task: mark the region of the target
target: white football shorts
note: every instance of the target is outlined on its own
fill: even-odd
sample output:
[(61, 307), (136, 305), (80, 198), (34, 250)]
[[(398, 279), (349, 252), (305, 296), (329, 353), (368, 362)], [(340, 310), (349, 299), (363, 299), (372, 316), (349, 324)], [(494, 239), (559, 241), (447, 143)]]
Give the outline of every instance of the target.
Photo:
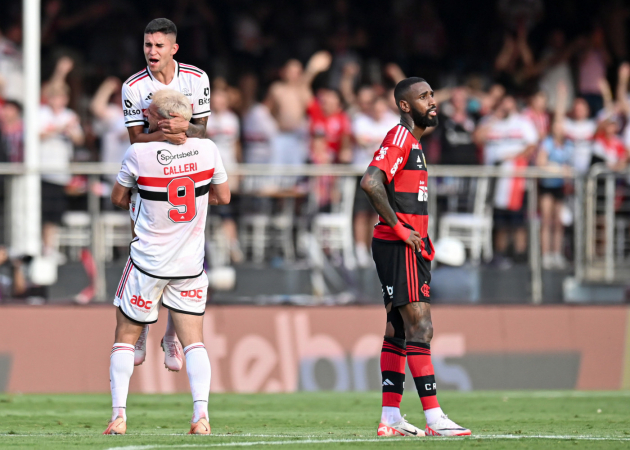
[(195, 315), (203, 315), (205, 310), (208, 286), (208, 279), (205, 271), (199, 276), (195, 278), (177, 279), (165, 279), (152, 277), (139, 271), (129, 259), (126, 265), (115, 296), (114, 305), (120, 308), (126, 317), (136, 322), (149, 324), (157, 322), (160, 303), (165, 307), (176, 312)]

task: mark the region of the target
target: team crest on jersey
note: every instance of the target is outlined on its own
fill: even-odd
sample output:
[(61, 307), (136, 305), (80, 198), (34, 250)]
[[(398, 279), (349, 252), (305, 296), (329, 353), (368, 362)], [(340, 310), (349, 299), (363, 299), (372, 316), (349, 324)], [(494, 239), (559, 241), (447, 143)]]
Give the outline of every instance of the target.
[(381, 147), (378, 154), (375, 158), (376, 161), (380, 161), (384, 159), (387, 153), (388, 147)]

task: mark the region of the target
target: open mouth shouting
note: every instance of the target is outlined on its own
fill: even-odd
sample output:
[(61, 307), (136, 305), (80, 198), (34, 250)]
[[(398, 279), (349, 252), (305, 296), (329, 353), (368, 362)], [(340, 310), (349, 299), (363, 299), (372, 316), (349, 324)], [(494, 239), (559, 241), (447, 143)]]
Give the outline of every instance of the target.
[(149, 58), (148, 60), (150, 68), (151, 67), (156, 67), (159, 62), (159, 59), (157, 58)]

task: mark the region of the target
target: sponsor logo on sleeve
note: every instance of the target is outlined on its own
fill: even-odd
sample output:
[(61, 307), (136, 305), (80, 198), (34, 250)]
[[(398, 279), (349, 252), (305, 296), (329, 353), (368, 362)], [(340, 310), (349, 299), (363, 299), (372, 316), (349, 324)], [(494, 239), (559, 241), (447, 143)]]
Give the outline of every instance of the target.
[(396, 161), (394, 165), (391, 169), (390, 172), (392, 176), (396, 174), (397, 171), (399, 166), (403, 161), (403, 157), (399, 157)]
[(388, 147), (381, 147), (378, 154), (375, 158), (376, 161), (380, 161), (384, 159), (387, 153)]

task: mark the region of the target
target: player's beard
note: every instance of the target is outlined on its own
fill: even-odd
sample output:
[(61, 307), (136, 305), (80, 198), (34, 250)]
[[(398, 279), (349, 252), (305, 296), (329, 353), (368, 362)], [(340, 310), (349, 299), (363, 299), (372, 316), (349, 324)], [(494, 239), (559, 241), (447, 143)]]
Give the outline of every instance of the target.
[(419, 110), (412, 109), (411, 113), (414, 124), (419, 127), (423, 128), (434, 127), (438, 125), (438, 115), (430, 116), (428, 113), (435, 110), (429, 110), (424, 116)]

